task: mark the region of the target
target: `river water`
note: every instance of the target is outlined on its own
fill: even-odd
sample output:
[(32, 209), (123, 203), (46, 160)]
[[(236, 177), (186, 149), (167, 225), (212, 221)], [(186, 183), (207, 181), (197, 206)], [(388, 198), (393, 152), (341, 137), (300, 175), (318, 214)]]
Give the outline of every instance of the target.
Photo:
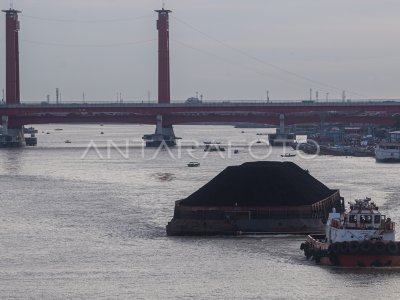
[[(142, 150), (139, 146), (140, 136), (154, 130), (153, 126), (95, 125), (37, 125), (39, 145), (35, 148), (13, 149), (0, 149), (0, 299), (271, 299), (323, 299), (333, 297), (341, 299), (397, 299), (400, 292), (400, 269), (344, 269), (318, 266), (306, 260), (299, 248), (304, 236), (210, 237), (166, 237), (165, 226), (173, 214), (174, 201), (185, 197), (203, 185), (227, 166), (260, 159), (281, 160), (282, 149), (276, 148), (269, 155), (263, 146), (254, 142), (265, 137), (255, 135), (268, 129), (236, 129), (230, 126), (176, 126), (175, 131), (186, 147), (169, 151)], [(400, 222), (399, 164), (377, 164), (373, 158), (359, 158), (322, 156), (314, 158), (298, 156), (286, 159), (297, 163), (330, 188), (339, 189), (346, 200), (370, 196), (389, 217)], [(203, 148), (191, 149), (192, 145), (207, 140), (219, 140), (224, 143), (232, 143), (239, 153), (204, 153)], [(202, 164), (197, 168), (187, 168), (186, 163), (195, 160)], [(247, 142), (254, 143), (253, 147), (240, 147)]]

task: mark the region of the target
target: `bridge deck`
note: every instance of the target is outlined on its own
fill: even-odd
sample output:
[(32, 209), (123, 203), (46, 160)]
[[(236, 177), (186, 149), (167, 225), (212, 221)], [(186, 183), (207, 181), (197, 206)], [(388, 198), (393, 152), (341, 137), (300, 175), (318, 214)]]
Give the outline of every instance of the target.
[(103, 122), (149, 124), (155, 124), (155, 115), (163, 115), (163, 124), (175, 124), (209, 122), (241, 122), (262, 123), (274, 125), (279, 124), (279, 115), (284, 113), (286, 124), (323, 123), (332, 123), (339, 122), (350, 123), (392, 125), (397, 122), (400, 116), (400, 101), (369, 101), (347, 102), (276, 102), (272, 103), (260, 102), (243, 102), (236, 102), (175, 103), (169, 104), (145, 103), (71, 103), (55, 104), (25, 103), (17, 105), (0, 105), (0, 116), (8, 116), (10, 126), (16, 126), (30, 124)]

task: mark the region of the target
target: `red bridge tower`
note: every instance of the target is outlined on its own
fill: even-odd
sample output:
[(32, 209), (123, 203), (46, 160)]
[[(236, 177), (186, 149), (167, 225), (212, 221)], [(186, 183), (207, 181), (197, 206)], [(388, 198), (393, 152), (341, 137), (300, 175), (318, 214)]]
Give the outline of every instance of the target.
[[(158, 14), (157, 26), (158, 34), (158, 104), (170, 104), (170, 72), (169, 49), (169, 14), (172, 10), (167, 10), (163, 8), (160, 10), (155, 10)], [(169, 146), (176, 146), (176, 139), (172, 125), (163, 125), (162, 115), (156, 115), (156, 129), (154, 134), (146, 135), (142, 136), (145, 141), (147, 147), (159, 147), (160, 145)]]
[[(20, 11), (11, 8), (8, 10), (3, 10), (6, 15), (6, 59), (6, 97), (5, 101), (7, 105), (20, 104), (20, 91), (19, 68), (19, 42), (18, 35), (19, 27), (18, 14)], [(20, 146), (24, 144), (23, 127), (13, 128), (9, 128), (8, 123), (8, 116), (1, 116), (2, 124), (2, 129), (0, 133), (0, 147), (9, 147)]]
[(12, 9), (2, 11), (6, 13), (6, 104), (19, 104), (20, 102), (19, 72), (19, 43), (18, 36), (19, 26), (18, 15), (19, 11)]
[(159, 18), (157, 21), (158, 39), (158, 102), (170, 104), (170, 73), (169, 50), (169, 16), (170, 10), (166, 10), (164, 9), (155, 11), (158, 12)]

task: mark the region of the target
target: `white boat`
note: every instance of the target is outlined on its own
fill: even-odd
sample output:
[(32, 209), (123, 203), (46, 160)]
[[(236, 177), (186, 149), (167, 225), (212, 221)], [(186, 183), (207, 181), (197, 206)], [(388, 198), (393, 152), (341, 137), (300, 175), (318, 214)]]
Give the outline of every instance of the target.
[(379, 162), (400, 162), (400, 131), (394, 131), (389, 133), (390, 135), (388, 140), (387, 141), (383, 141), (376, 146), (375, 153), (376, 161)]
[(400, 267), (400, 242), (395, 242), (395, 223), (385, 216), (381, 214), (378, 207), (372, 202), (370, 198), (360, 199), (350, 203), (350, 210), (345, 212), (343, 216), (334, 210), (330, 213), (327, 222), (325, 235), (309, 235), (304, 243), (302, 243), (300, 249), (304, 250), (304, 253), (307, 258), (312, 258), (318, 263), (325, 265), (332, 265), (346, 267)]

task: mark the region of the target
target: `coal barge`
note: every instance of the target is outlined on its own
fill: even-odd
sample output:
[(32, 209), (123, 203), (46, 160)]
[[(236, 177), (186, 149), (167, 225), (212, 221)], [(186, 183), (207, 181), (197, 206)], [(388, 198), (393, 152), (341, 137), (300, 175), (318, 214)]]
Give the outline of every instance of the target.
[(327, 219), (333, 208), (339, 213), (344, 212), (344, 203), (339, 191), (330, 189), (310, 175), (308, 171), (303, 169), (291, 162), (251, 162), (236, 166), (229, 166), (208, 183), (188, 197), (184, 199), (176, 201), (173, 218), (166, 227), (167, 234), (171, 236), (188, 235), (227, 235), (250, 234), (320, 234), (324, 232)]

